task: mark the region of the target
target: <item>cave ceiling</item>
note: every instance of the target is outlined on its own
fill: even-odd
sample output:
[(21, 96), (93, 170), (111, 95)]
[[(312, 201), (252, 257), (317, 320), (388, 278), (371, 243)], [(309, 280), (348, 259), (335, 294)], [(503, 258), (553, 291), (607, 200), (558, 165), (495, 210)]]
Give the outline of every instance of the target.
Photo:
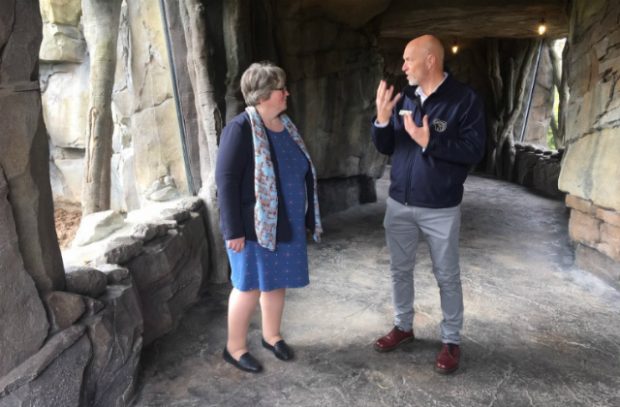
[(320, 11), (329, 18), (355, 28), (366, 26), (377, 33), (380, 41), (384, 44), (398, 44), (422, 34), (432, 33), (444, 39), (507, 38), (529, 38), (537, 36), (536, 27), (542, 18), (547, 26), (547, 36), (553, 38), (565, 37), (568, 32), (567, 0), (438, 0), (433, 2), (416, 0), (280, 0), (282, 5), (292, 6), (298, 9)]

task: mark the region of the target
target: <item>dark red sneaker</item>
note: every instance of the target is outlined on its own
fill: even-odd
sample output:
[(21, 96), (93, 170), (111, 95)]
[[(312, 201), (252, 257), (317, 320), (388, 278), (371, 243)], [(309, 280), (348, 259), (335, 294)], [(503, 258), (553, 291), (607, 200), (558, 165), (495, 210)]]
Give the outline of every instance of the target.
[(450, 374), (457, 370), (459, 366), (460, 354), (460, 346), (455, 344), (449, 344), (443, 343), (441, 350), (438, 354), (436, 360), (435, 369), (438, 373), (445, 374)]
[(413, 330), (409, 331), (401, 331), (398, 327), (394, 327), (388, 334), (380, 338), (376, 341), (374, 345), (374, 349), (379, 352), (386, 352), (391, 351), (403, 344), (411, 341), (414, 339), (414, 335)]

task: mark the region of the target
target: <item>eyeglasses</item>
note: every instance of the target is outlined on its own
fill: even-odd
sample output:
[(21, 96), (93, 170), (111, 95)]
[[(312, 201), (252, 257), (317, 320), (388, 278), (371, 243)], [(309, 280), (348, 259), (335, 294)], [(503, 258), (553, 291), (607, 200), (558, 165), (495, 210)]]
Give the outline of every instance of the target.
[(275, 91), (280, 91), (287, 92), (288, 90), (286, 86), (281, 86), (283, 87), (272, 89)]

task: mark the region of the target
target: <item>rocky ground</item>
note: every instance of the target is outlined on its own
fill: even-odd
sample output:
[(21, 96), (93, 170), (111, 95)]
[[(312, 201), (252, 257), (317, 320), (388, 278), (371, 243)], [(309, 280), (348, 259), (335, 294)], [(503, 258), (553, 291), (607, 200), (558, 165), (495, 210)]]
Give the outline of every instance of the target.
[(79, 205), (59, 202), (54, 202), (54, 210), (55, 226), (58, 239), (61, 249), (67, 248), (75, 236), (81, 220), (81, 208)]
[(260, 346), (260, 320), (257, 314), (251, 325), (249, 340), (251, 351), (264, 365), (266, 371), (256, 376), (236, 370), (220, 358), (226, 335), (225, 321), (227, 287), (213, 287), (201, 303), (190, 310), (176, 331), (158, 340), (143, 352), (141, 377), (134, 406), (594, 406), (620, 406), (620, 293), (587, 273), (573, 267), (573, 253), (567, 237), (567, 215), (563, 202), (536, 196), (520, 186), (480, 177), (469, 177), (462, 209), (461, 260), (465, 305), (462, 367), (452, 377), (435, 374), (433, 364), (439, 345), (438, 324), (441, 318), (438, 290), (430, 269), (431, 265), (426, 246), (420, 247), (416, 271), (415, 342), (391, 353), (379, 354), (372, 349), (372, 342), (391, 328), (391, 305), (388, 251), (385, 246), (382, 222), (386, 182), (379, 184), (380, 202), (348, 210), (325, 219), (324, 243), (310, 246), (311, 286), (288, 292), (282, 333), (298, 354), (294, 362), (280, 362)]

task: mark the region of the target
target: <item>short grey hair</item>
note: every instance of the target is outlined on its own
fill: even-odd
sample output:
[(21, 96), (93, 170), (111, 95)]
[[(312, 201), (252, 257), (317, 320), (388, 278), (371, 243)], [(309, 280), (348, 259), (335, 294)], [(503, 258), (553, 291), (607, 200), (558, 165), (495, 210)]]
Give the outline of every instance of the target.
[(264, 62), (254, 63), (249, 66), (242, 75), (240, 83), (241, 91), (245, 101), (248, 106), (256, 106), (263, 100), (269, 98), (271, 92), (284, 87), (286, 82), (286, 75), (283, 69), (267, 61)]

